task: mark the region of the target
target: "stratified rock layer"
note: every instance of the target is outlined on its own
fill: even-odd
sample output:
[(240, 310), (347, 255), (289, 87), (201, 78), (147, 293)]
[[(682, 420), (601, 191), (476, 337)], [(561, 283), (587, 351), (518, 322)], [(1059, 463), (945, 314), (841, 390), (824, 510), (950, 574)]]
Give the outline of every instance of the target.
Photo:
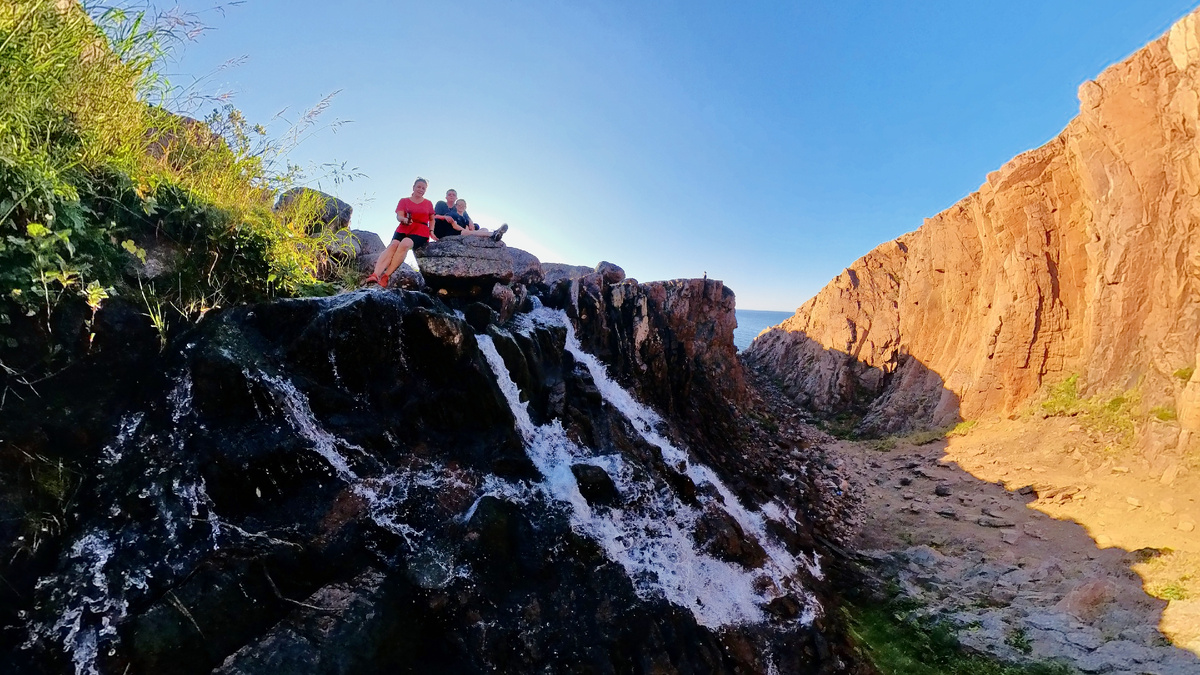
[(749, 358), (782, 379), (789, 393), (813, 408), (826, 411), (860, 408), (863, 431), (892, 431), (1010, 412), (1026, 403), (1042, 385), (1078, 372), (1089, 391), (1141, 385), (1146, 404), (1177, 405), (1183, 419), (1192, 420), (1200, 382), (1185, 383), (1171, 374), (1195, 364), (1200, 320), (1200, 14), (1194, 12), (1157, 40), (1079, 88), (1080, 113), (1052, 142), (1016, 157), (990, 176), (980, 189), (913, 232), (882, 245), (854, 263), (786, 321), (758, 338), (748, 351)]

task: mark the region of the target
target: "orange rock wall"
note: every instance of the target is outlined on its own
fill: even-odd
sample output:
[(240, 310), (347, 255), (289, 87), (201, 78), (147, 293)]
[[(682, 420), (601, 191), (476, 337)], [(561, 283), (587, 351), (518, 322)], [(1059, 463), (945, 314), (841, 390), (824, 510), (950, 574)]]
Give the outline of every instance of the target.
[(1196, 364), (1200, 319), (1200, 13), (1193, 12), (1163, 36), (1079, 88), (1080, 113), (1052, 142), (1016, 157), (991, 175), (979, 190), (899, 239), (883, 244), (853, 264), (785, 322), (756, 339), (748, 358), (773, 370), (795, 397), (820, 410), (862, 405), (867, 428), (892, 431), (1010, 412), (1025, 404), (1043, 384), (1078, 372), (1088, 389), (1126, 388), (1140, 381), (1148, 401), (1187, 406), (1200, 396), (1171, 375), (1179, 368)]

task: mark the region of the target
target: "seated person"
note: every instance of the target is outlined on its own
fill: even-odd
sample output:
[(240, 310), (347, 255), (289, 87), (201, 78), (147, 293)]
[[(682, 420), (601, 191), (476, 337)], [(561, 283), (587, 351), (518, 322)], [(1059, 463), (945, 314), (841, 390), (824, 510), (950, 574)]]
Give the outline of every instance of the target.
[(452, 220), (450, 236), (458, 235), (469, 236), (486, 236), (491, 237), (493, 241), (499, 241), (508, 228), (507, 224), (504, 224), (494, 232), (490, 231), (475, 224), (466, 211), (466, 200), (459, 199), (454, 203), (454, 208), (449, 214)]
[(437, 240), (447, 236), (454, 236), (461, 233), (454, 226), (455, 220), (452, 216), (457, 198), (457, 193), (455, 189), (449, 189), (446, 193), (446, 200), (437, 202), (434, 209), (433, 234)]

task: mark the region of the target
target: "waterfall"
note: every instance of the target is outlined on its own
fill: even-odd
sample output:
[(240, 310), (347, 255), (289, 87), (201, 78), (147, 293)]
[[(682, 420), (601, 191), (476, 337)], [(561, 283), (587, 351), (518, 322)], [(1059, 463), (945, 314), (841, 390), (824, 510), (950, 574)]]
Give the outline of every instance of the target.
[[(690, 461), (687, 452), (677, 447), (655, 430), (661, 420), (609, 377), (602, 364), (583, 351), (565, 314), (540, 307), (521, 320), (526, 330), (538, 325), (566, 325), (568, 351), (587, 367), (604, 400), (621, 413), (646, 441), (660, 448), (667, 463), (680, 467), (698, 486), (711, 485), (722, 499), (699, 498), (706, 505), (722, 509), (760, 543), (769, 556), (762, 569), (747, 569), (698, 550), (692, 534), (703, 511), (680, 501), (670, 489), (647, 478), (638, 479), (623, 455), (601, 454), (570, 441), (558, 419), (540, 426), (533, 423), (524, 402), (490, 336), (477, 336), (477, 341), (511, 409), (530, 458), (543, 477), (542, 488), (552, 498), (568, 507), (573, 529), (599, 543), (610, 560), (622, 565), (640, 598), (662, 598), (691, 612), (699, 624), (712, 628), (765, 621), (763, 606), (786, 593), (798, 598), (804, 607), (797, 621), (808, 626), (821, 609), (815, 598), (798, 584), (795, 573), (801, 563), (812, 573), (820, 574), (816, 561), (799, 561), (767, 534), (763, 516), (746, 509), (710, 468)], [(578, 463), (598, 465), (611, 476), (624, 501), (619, 508), (593, 509), (581, 495), (570, 465)]]

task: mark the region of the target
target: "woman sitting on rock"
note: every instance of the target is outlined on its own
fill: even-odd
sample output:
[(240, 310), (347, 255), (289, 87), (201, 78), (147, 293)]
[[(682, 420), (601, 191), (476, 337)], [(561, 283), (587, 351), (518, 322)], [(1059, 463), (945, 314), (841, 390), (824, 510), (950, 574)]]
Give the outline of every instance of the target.
[(412, 196), (401, 199), (396, 208), (396, 216), (399, 224), (387, 249), (379, 256), (372, 274), (367, 278), (366, 282), (376, 282), (382, 287), (386, 288), (390, 280), (390, 276), (405, 260), (409, 250), (419, 249), (428, 243), (431, 236), (430, 225), (434, 212), (433, 203), (423, 198), (429, 184), (425, 179), (418, 177), (413, 186)]
[(466, 201), (458, 198), (449, 214), (451, 221), (438, 220), (435, 224), (435, 234), (437, 238), (452, 236), (489, 236), (495, 241), (499, 241), (508, 228), (507, 224), (504, 224), (494, 232), (490, 231), (475, 224), (466, 211)]

